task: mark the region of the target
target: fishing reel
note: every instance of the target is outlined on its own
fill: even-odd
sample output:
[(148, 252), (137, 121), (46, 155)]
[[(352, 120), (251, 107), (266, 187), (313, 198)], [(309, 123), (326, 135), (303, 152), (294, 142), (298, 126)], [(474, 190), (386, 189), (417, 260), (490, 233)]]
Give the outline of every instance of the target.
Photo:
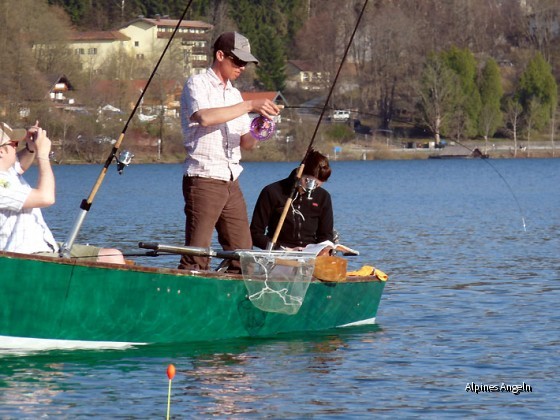
[(119, 155), (119, 156), (115, 158), (117, 162), (117, 169), (119, 174), (122, 174), (125, 167), (127, 167), (131, 162), (134, 156), (135, 155), (131, 152), (127, 150), (123, 150)]
[(308, 201), (309, 200), (313, 199), (312, 198), (311, 196), (313, 192), (318, 186), (318, 182), (315, 178), (306, 176), (305, 176), (300, 179), (299, 184), (302, 189), (306, 192)]
[(260, 115), (253, 119), (250, 126), (250, 131), (253, 137), (259, 141), (263, 141), (267, 140), (271, 137), (274, 132), (275, 128), (275, 124), (273, 120), (269, 118), (262, 115)]

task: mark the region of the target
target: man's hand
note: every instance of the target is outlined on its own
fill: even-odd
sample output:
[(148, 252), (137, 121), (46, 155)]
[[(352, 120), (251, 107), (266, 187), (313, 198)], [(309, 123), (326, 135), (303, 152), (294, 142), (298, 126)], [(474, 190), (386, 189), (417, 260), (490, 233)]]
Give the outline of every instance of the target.
[(39, 126), (38, 127), (39, 122), (37, 120), (35, 124), (35, 125), (27, 129), (27, 134), (25, 139), (26, 143), (26, 148), (30, 153), (34, 153), (37, 152), (37, 147), (35, 141), (37, 137), (37, 133)]
[(36, 139), (33, 143), (35, 144), (39, 159), (44, 159), (48, 160), (51, 148), (51, 140), (47, 136), (47, 132), (41, 128), (37, 127), (36, 135)]
[(273, 119), (273, 117), (279, 115), (280, 111), (280, 107), (272, 101), (268, 99), (260, 99), (256, 100), (251, 100), (251, 111), (261, 114), (270, 119)]

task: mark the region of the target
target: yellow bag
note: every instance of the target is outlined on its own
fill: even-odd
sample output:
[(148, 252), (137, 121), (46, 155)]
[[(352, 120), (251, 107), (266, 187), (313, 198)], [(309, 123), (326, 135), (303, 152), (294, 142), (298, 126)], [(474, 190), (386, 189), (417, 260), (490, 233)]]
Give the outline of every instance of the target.
[(376, 277), (380, 280), (382, 281), (386, 281), (388, 280), (388, 276), (382, 271), (372, 266), (365, 265), (358, 270), (354, 271), (351, 271), (346, 274), (349, 276), (370, 276), (372, 275)]
[(366, 265), (362, 266), (359, 270), (351, 271), (346, 274), (349, 276), (368, 276), (372, 275), (375, 269), (373, 266)]

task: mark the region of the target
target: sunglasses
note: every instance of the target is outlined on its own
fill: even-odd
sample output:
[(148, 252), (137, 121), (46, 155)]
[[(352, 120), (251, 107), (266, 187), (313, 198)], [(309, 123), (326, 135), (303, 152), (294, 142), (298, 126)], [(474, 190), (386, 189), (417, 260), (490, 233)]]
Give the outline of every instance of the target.
[(232, 63), (237, 67), (245, 67), (248, 63), (237, 58), (231, 55), (229, 55), (225, 56), (232, 60)]
[(16, 149), (17, 149), (19, 142), (20, 141), (16, 141), (10, 140), (10, 141), (2, 145), (3, 146), (9, 146), (7, 145), (14, 147)]

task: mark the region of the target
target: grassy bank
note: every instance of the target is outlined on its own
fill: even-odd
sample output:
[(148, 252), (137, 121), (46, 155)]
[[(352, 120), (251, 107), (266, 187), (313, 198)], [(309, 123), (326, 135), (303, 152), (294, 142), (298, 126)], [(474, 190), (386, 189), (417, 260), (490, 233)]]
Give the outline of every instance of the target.
[[(560, 157), (560, 145), (553, 144), (549, 141), (540, 141), (530, 142), (518, 141), (517, 148), (511, 139), (493, 139), (487, 143), (482, 140), (467, 140), (460, 143), (450, 141), (445, 148), (428, 147), (432, 139), (427, 139), (369, 138), (365, 137), (355, 138), (349, 141), (335, 141), (324, 136), (319, 136), (312, 146), (325, 154), (332, 160), (401, 160), (424, 159), (440, 156), (466, 157), (476, 149), (492, 158), (551, 158)], [(309, 137), (302, 137), (305, 141), (293, 141), (287, 142), (277, 138), (258, 143), (254, 151), (243, 151), (243, 161), (298, 161), (302, 159), (309, 145)], [(135, 156), (133, 163), (181, 163), (184, 159), (184, 150), (181, 137), (176, 136), (167, 139), (164, 148), (131, 145), (123, 142), (119, 150), (129, 149)], [(55, 163), (63, 164), (104, 163), (112, 151), (112, 145), (92, 145), (85, 154), (81, 151), (65, 152), (59, 148), (55, 150)]]

